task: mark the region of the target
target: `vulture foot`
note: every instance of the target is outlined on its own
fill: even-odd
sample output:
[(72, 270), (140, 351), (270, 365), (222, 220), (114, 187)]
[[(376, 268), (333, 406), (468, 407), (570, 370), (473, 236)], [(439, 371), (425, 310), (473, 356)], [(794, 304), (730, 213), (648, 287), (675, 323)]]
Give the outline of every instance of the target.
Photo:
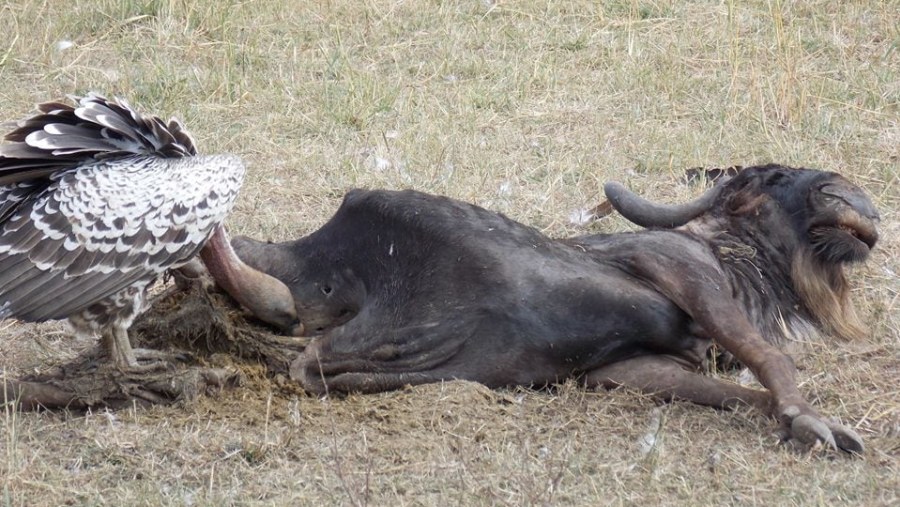
[(115, 365), (118, 370), (124, 373), (139, 374), (170, 370), (175, 370), (175, 362), (187, 362), (193, 358), (189, 354), (181, 352), (168, 352), (150, 349), (139, 349), (132, 349), (133, 360), (125, 361), (116, 360)]

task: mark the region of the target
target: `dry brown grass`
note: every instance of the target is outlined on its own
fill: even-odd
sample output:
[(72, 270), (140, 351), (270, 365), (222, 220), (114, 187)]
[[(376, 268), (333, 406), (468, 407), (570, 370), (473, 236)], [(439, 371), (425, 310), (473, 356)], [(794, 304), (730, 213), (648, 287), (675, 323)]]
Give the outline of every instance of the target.
[[(447, 383), (380, 395), (328, 400), (308, 398), (250, 368), (248, 386), (186, 406), (75, 416), (62, 413), (0, 414), (0, 502), (4, 505), (249, 505), (645, 504), (650, 505), (897, 505), (900, 488), (900, 190), (900, 3), (815, 1), (683, 2), (657, 0), (600, 2), (369, 0), (256, 1), (174, 0), (22, 0), (0, 4), (0, 119), (17, 119), (42, 100), (92, 90), (121, 95), (146, 110), (183, 117), (205, 152), (238, 152), (252, 169), (231, 224), (234, 231), (279, 240), (298, 236), (324, 223), (350, 186), (416, 188), (476, 202), (558, 236), (586, 230), (569, 223), (570, 212), (596, 204), (603, 180), (617, 178), (655, 198), (683, 199), (691, 190), (676, 183), (683, 168), (773, 161), (842, 172), (874, 195), (882, 213), (882, 241), (868, 266), (855, 270), (856, 298), (872, 332), (864, 342), (810, 344), (799, 360), (802, 388), (819, 408), (858, 429), (869, 448), (862, 459), (792, 452), (768, 437), (773, 423), (751, 412), (724, 413), (681, 403), (661, 407), (632, 393), (586, 393), (568, 384), (555, 392), (491, 391), (469, 383)], [(17, 375), (64, 359), (91, 343), (74, 343), (57, 324), (25, 326), (0, 323), (0, 366)], [(625, 221), (608, 217), (587, 230), (622, 231)], [(648, 433), (656, 436), (648, 451), (641, 443)]]

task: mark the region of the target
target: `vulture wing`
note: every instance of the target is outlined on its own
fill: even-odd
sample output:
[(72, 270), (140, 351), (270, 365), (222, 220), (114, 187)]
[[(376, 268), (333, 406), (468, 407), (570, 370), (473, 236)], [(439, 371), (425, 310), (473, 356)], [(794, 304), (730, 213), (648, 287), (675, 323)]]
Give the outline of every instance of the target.
[(157, 117), (138, 114), (124, 101), (91, 94), (76, 99), (77, 107), (54, 101), (39, 105), (39, 113), (18, 123), (0, 146), (0, 318), (13, 316), (30, 321), (65, 318), (133, 285), (148, 283), (165, 270), (181, 265), (195, 255), (232, 208), (243, 180), (244, 166), (236, 156), (197, 156), (193, 140), (176, 119), (166, 124)]

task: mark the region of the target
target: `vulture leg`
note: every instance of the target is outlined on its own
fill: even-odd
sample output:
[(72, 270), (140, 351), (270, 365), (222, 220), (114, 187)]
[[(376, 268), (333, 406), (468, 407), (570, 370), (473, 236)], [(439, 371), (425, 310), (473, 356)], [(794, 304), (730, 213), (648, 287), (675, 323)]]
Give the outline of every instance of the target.
[(223, 226), (219, 225), (200, 252), (200, 256), (216, 283), (221, 287), (239, 303), (250, 311), (258, 318), (290, 334), (297, 336), (302, 335), (303, 327), (298, 319), (293, 297), (286, 285), (274, 277), (252, 268), (239, 259), (231, 245)]
[[(167, 368), (173, 355), (160, 351), (145, 349), (132, 349), (126, 326), (119, 324), (113, 324), (103, 329), (101, 336), (102, 345), (106, 349), (108, 357), (119, 370), (129, 373), (142, 373), (161, 370)], [(145, 361), (143, 364), (139, 360)]]

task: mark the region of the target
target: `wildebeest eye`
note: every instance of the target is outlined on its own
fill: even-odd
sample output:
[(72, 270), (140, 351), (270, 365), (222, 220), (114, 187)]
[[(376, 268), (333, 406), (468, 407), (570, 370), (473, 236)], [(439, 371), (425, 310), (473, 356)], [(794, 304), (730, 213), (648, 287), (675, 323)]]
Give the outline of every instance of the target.
[(323, 285), (320, 290), (321, 290), (322, 293), (327, 296), (331, 294), (332, 292), (332, 288), (328, 285)]

